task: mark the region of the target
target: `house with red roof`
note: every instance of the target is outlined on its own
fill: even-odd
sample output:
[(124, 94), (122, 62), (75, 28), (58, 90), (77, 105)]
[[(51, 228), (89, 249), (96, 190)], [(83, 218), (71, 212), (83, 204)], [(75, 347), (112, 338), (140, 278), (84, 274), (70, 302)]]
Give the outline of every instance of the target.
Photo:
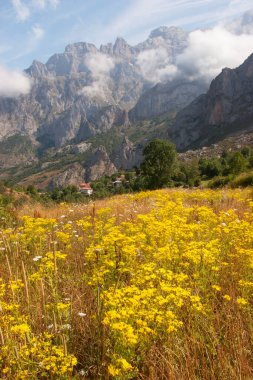
[(90, 185), (90, 183), (81, 183), (79, 186), (79, 191), (84, 194), (89, 195), (89, 196), (92, 195), (93, 191), (93, 190)]

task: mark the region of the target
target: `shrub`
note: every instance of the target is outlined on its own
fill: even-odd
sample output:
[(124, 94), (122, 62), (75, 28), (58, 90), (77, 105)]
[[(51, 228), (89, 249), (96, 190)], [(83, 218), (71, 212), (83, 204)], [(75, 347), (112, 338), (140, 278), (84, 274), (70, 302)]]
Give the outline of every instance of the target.
[(224, 186), (228, 184), (230, 180), (228, 176), (224, 177), (219, 176), (212, 179), (212, 180), (208, 182), (208, 187), (212, 189), (219, 188)]
[(253, 186), (253, 173), (251, 172), (252, 173), (247, 173), (240, 176), (230, 183), (232, 188), (241, 187)]

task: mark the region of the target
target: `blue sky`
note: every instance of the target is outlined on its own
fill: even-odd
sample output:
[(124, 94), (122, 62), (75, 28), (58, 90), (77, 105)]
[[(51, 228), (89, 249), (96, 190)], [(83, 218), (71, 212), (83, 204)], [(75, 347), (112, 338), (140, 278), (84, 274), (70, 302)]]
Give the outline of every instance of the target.
[(114, 41), (117, 36), (124, 37), (131, 45), (146, 39), (151, 30), (162, 25), (173, 26), (180, 26), (189, 31), (200, 28), (208, 28), (220, 22), (238, 17), (244, 12), (253, 7), (252, 0), (123, 0), (0, 0), (0, 64), (7, 69), (16, 69), (20, 70), (28, 67), (34, 59), (44, 62), (54, 53), (63, 51), (67, 44), (80, 41), (92, 42), (98, 46), (102, 43)]

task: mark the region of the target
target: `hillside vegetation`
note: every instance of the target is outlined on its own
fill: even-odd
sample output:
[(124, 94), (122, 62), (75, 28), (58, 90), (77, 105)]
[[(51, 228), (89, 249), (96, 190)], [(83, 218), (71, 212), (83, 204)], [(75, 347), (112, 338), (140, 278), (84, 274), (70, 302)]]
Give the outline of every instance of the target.
[(0, 223), (0, 375), (2, 379), (138, 379), (249, 379), (253, 377), (252, 341), (253, 287), (253, 265), (252, 190), (162, 190), (123, 195), (82, 205), (72, 205), (62, 204), (49, 208), (25, 206), (18, 210), (7, 210), (4, 202), (0, 203), (1, 218)]

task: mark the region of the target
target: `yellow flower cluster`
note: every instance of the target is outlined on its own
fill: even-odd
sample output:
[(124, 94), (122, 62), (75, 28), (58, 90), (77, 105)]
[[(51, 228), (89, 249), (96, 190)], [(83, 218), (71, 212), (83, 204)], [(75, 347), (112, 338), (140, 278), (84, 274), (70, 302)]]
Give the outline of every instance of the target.
[[(231, 320), (237, 326), (249, 326), (253, 311), (253, 243), (252, 212), (253, 204), (248, 191), (174, 190), (163, 190), (113, 198), (103, 204), (75, 205), (69, 210), (67, 205), (60, 205), (57, 218), (41, 218), (23, 217), (17, 228), (7, 228), (0, 233), (1, 252), (0, 263), (4, 269), (0, 273), (0, 376), (4, 379), (58, 379), (79, 378), (79, 373), (86, 373), (88, 378), (110, 378), (114, 379), (155, 378), (186, 378), (178, 368), (184, 368), (186, 355), (194, 344), (195, 352), (205, 347), (200, 355), (204, 369), (204, 358), (215, 361), (220, 355), (219, 347), (228, 348)], [(241, 338), (236, 338), (230, 352), (235, 352)], [(219, 368), (219, 364), (208, 363), (206, 368)], [(212, 372), (212, 378), (221, 378), (219, 373)], [(227, 368), (232, 368), (233, 359), (229, 359)], [(238, 374), (237, 378), (247, 378), (246, 374)], [(199, 371), (197, 378), (206, 378)], [(187, 372), (192, 379), (194, 372)], [(238, 331), (238, 337), (246, 335)], [(228, 373), (224, 378), (234, 377)]]

